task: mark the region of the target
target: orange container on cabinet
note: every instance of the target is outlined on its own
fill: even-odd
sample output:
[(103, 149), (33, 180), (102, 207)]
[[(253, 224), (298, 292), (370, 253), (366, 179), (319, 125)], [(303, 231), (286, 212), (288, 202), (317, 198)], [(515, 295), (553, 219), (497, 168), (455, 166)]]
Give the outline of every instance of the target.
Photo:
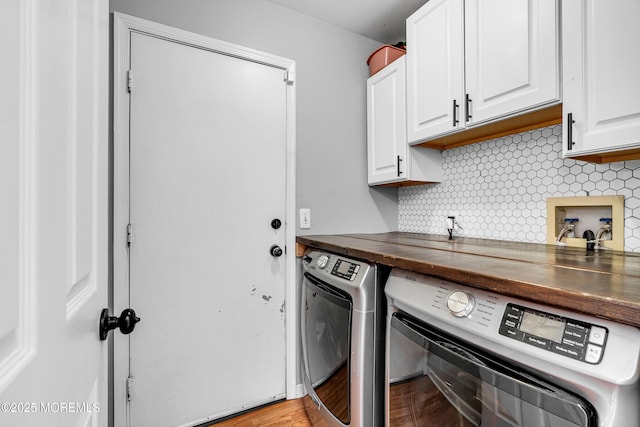
[(384, 45), (372, 53), (369, 57), (367, 63), (370, 69), (370, 76), (373, 75), (395, 60), (406, 54), (406, 50), (389, 45)]

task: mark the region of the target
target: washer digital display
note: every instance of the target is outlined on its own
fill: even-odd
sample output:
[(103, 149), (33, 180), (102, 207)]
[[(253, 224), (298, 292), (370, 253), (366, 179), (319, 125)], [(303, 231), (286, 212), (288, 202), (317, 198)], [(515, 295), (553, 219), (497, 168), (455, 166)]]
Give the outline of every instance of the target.
[(529, 310), (525, 310), (519, 328), (520, 331), (560, 343), (562, 340), (566, 322), (564, 319), (553, 316), (533, 312)]

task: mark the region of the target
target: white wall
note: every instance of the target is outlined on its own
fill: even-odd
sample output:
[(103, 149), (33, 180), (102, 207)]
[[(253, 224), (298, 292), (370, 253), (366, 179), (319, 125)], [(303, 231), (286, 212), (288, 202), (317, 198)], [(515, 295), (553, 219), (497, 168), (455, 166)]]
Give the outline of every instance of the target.
[(392, 188), (369, 188), (367, 184), (366, 161), (366, 80), (368, 73), (366, 61), (370, 53), (379, 47), (380, 43), (348, 32), (262, 0), (111, 0), (111, 10), (139, 17), (295, 60), (297, 69), (296, 93), (297, 101), (297, 206), (311, 209), (312, 228), (308, 230), (297, 230), (298, 234), (314, 234), (360, 232), (380, 232), (396, 230), (398, 221), (397, 190)]

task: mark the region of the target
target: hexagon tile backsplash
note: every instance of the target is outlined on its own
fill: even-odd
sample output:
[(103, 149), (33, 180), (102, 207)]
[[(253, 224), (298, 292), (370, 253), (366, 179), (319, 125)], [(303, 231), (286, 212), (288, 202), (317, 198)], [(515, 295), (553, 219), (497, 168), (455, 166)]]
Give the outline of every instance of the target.
[(602, 164), (596, 164), (562, 158), (562, 125), (555, 125), (518, 134), (448, 150), (443, 152), (443, 183), (399, 188), (399, 231), (440, 234), (446, 235), (446, 218), (451, 211), (457, 213), (457, 220), (463, 228), (457, 232), (461, 236), (539, 243), (546, 243), (546, 198), (561, 197), (608, 195), (625, 195), (625, 251), (640, 252), (640, 160)]

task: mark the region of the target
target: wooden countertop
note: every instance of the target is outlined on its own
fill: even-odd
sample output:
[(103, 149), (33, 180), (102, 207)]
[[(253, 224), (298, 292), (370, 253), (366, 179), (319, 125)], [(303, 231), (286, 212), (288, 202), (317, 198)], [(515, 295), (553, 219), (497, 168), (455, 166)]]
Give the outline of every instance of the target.
[(297, 243), (392, 267), (396, 267), (434, 276), (475, 287), (544, 304), (581, 312), (633, 326), (640, 327), (640, 254), (607, 250), (602, 250), (588, 253), (584, 250), (559, 246), (467, 238), (457, 238), (450, 242), (446, 236), (397, 232), (390, 233), (298, 236)]

